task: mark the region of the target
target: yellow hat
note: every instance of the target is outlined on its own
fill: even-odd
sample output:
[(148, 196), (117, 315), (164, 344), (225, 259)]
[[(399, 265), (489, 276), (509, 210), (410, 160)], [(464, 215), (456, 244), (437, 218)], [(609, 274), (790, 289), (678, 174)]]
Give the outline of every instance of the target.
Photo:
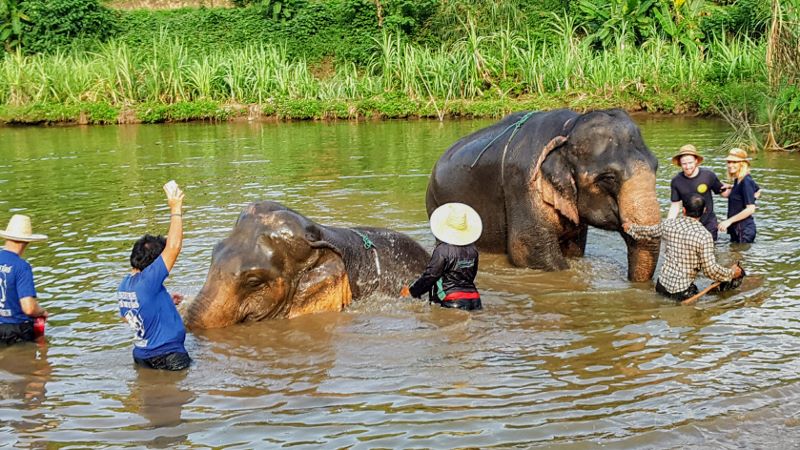
[(39, 241), (47, 239), (46, 235), (32, 233), (32, 229), (30, 217), (26, 215), (16, 214), (10, 219), (5, 231), (0, 231), (0, 237), (10, 240), (24, 242), (28, 242)]
[(431, 214), (430, 221), (431, 230), (435, 237), (441, 241), (454, 245), (467, 245), (476, 241), (480, 236), (482, 232), (482, 222), (480, 217), (476, 211), (471, 207), (462, 203), (448, 203), (439, 207)]
[(697, 160), (697, 164), (701, 164), (704, 159), (704, 157), (699, 154), (695, 146), (691, 144), (687, 144), (682, 146), (677, 154), (672, 157), (673, 164), (680, 167), (680, 157), (688, 155), (694, 156)]

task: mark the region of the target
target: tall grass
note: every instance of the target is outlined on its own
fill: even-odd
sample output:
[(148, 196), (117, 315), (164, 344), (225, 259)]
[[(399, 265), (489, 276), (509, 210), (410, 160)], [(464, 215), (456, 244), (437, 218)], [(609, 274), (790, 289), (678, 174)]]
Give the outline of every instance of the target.
[(528, 34), (520, 35), (511, 24), (493, 33), (481, 34), (474, 20), (468, 17), (463, 22), (463, 36), (452, 44), (434, 48), (404, 42), (400, 37), (387, 34), (377, 41), (373, 63), (358, 68), (352, 63), (340, 63), (331, 74), (321, 77), (313, 75), (306, 60), (290, 58), (283, 46), (267, 44), (236, 49), (219, 49), (193, 55), (181, 41), (162, 36), (147, 46), (133, 48), (112, 41), (92, 53), (75, 52), (41, 55), (6, 54), (0, 61), (0, 103), (7, 105), (54, 103), (104, 102), (121, 106), (147, 102), (167, 103), (202, 100), (244, 104), (263, 103), (273, 99), (331, 100), (356, 100), (391, 94), (397, 94), (439, 107), (450, 99), (481, 99), (579, 93), (607, 96), (622, 92), (643, 93), (674, 93), (709, 80), (716, 82), (743, 78), (764, 80), (766, 76), (764, 44), (745, 38), (718, 38), (705, 50), (688, 51), (679, 44), (661, 40), (652, 40), (639, 47), (623, 45), (624, 35), (615, 49), (599, 52), (591, 47), (571, 20), (554, 16), (552, 26), (558, 34), (548, 39)]

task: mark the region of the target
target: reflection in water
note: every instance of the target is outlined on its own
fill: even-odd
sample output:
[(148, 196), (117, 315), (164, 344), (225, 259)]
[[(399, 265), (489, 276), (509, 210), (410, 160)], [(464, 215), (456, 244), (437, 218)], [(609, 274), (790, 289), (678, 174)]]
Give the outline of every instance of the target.
[(42, 339), (39, 344), (23, 343), (10, 346), (0, 346), (0, 415), (3, 419), (0, 429), (0, 439), (12, 442), (20, 440), (33, 442), (32, 447), (44, 447), (44, 443), (37, 438), (40, 433), (55, 426), (54, 422), (49, 419), (44, 407), (47, 392), (46, 385), (51, 376), (52, 369), (47, 357), (47, 345)]
[[(797, 232), (800, 207), (793, 194), (800, 180), (800, 159), (792, 155), (759, 154), (752, 168), (764, 191), (756, 215), (760, 236), (752, 246), (717, 243), (718, 261), (727, 265), (740, 258), (749, 274), (741, 291), (704, 297), (695, 307), (677, 307), (654, 293), (652, 284), (626, 281), (626, 249), (619, 234), (590, 229), (586, 258), (570, 260), (570, 269), (552, 274), (511, 267), (504, 256), (482, 255), (478, 282), (486, 309), (477, 313), (447, 310), (409, 299), (373, 298), (355, 303), (347, 311), (256, 323), (187, 335), (187, 348), (196, 362), (184, 373), (136, 370), (130, 358), (130, 332), (119, 321), (113, 294), (126, 269), (130, 243), (147, 230), (166, 229), (169, 213), (162, 205), (161, 183), (173, 178), (186, 186), (184, 251), (168, 281), (169, 289), (194, 294), (204, 282), (213, 246), (227, 235), (245, 203), (267, 199), (279, 201), (322, 224), (385, 226), (408, 233), (430, 250), (433, 245), (423, 204), (429, 169), (445, 148), (487, 121), (361, 123), (244, 124), (50, 128), (0, 128), (3, 158), (0, 162), (0, 211), (30, 213), (52, 238), (30, 256), (43, 305), (50, 311), (48, 358), (36, 359), (37, 346), (1, 349), (0, 446), (91, 446), (272, 448), (282, 446), (338, 448), (409, 447), (551, 447), (584, 448), (605, 445), (624, 448), (791, 447), (800, 437), (796, 405), (800, 398), (800, 236)], [(706, 157), (704, 165), (723, 175), (725, 149), (714, 149), (724, 139), (727, 125), (714, 121), (638, 116), (645, 140), (658, 157), (657, 192), (664, 213), (669, 205), (670, 156), (683, 144), (693, 142)], [(725, 211), (724, 199), (716, 197), (716, 211)]]
[(176, 372), (136, 368), (137, 376), (135, 382), (130, 383), (130, 395), (125, 403), (127, 407), (132, 407), (155, 428), (173, 426), (181, 424), (181, 413), (184, 405), (190, 402), (194, 397), (190, 391), (179, 388), (178, 384), (186, 378), (186, 371)]

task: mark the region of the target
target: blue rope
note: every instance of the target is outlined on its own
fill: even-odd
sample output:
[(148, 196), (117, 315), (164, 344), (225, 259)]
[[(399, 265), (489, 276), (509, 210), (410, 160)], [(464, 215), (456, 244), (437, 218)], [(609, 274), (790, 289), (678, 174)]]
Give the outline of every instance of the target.
[(504, 148), (504, 154), (514, 137), (517, 132), (525, 122), (531, 118), (537, 111), (532, 111), (527, 113), (517, 121), (509, 126), (494, 138), (480, 151), (478, 155), (474, 161), (469, 168), (474, 168), (474, 167), (485, 152), (491, 145), (509, 130), (513, 128), (514, 130), (508, 140)]

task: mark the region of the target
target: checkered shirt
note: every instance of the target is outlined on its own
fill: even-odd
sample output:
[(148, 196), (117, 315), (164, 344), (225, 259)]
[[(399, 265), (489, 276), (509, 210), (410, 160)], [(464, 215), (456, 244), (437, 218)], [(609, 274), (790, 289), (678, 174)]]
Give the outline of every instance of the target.
[(658, 280), (669, 293), (677, 293), (686, 290), (694, 281), (700, 269), (710, 279), (717, 281), (731, 281), (733, 274), (733, 270), (717, 264), (714, 252), (714, 244), (711, 234), (699, 221), (685, 216), (664, 220), (659, 224), (650, 226), (632, 225), (627, 233), (636, 240), (661, 237), (665, 245), (665, 260)]

